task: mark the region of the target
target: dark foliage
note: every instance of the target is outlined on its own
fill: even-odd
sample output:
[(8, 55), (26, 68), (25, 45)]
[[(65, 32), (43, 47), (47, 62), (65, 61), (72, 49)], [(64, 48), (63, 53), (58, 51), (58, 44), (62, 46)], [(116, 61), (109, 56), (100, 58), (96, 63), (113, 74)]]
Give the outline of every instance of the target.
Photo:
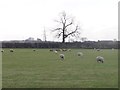
[(9, 42), (2, 42), (2, 48), (79, 48), (92, 49), (96, 48), (97, 49), (103, 49), (101, 48), (106, 49), (112, 49), (112, 48), (116, 49), (120, 47), (120, 44), (117, 40), (116, 42), (112, 41), (96, 41), (98, 42), (92, 41), (78, 42), (68, 42), (64, 43), (58, 42), (36, 42), (30, 43), (26, 42), (22, 43), (7, 41)]

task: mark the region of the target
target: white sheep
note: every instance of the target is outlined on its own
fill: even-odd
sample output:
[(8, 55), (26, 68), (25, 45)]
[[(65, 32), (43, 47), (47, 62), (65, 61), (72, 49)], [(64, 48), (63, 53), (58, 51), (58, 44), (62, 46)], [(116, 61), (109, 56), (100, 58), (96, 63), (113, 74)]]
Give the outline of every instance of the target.
[(1, 52), (4, 52), (4, 50), (1, 50)]
[(67, 49), (62, 49), (62, 51), (67, 51)]
[(12, 49), (10, 49), (10, 52), (14, 52), (14, 50)]
[(66, 59), (65, 58), (64, 54), (61, 54), (59, 55), (61, 59), (62, 60)]
[(103, 63), (104, 62), (104, 58), (100, 56), (97, 56), (96, 58), (97, 62), (99, 62)]
[(68, 49), (68, 51), (71, 51), (71, 49)]
[(55, 52), (54, 50), (55, 54), (59, 53), (55, 50)]
[(114, 48), (111, 49), (114, 50)]
[(77, 55), (79, 56), (83, 56), (83, 53), (82, 52), (78, 52)]
[(97, 51), (100, 51), (100, 49), (97, 49)]
[(59, 50), (62, 51), (62, 49)]

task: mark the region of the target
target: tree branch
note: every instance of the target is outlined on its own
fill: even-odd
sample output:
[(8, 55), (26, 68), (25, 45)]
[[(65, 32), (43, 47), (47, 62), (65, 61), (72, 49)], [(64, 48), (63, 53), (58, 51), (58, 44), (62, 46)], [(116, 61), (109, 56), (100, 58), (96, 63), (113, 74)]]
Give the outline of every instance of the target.
[(73, 22), (71, 22), (64, 27), (67, 27), (73, 24)]
[(75, 30), (71, 32), (66, 35), (65, 36), (66, 39), (69, 35), (75, 36), (76, 35), (71, 35), (75, 33), (76, 33), (79, 28), (78, 25), (77, 25)]
[(55, 22), (62, 23), (62, 21), (54, 20)]
[(57, 35), (55, 36), (59, 38), (63, 32), (61, 32)]
[(62, 30), (62, 28), (57, 28), (51, 31), (54, 31), (52, 32)]

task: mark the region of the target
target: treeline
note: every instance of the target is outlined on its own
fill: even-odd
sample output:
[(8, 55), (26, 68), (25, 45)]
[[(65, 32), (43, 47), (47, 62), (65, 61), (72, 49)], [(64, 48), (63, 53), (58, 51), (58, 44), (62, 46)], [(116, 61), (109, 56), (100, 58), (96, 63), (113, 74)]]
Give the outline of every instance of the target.
[(2, 42), (1, 41), (2, 45), (0, 45), (2, 48), (83, 48), (87, 49), (98, 48), (109, 49), (113, 48), (118, 49), (120, 45), (120, 43), (117, 42), (119, 41), (99, 41), (95, 42), (97, 41), (92, 41), (78, 42), (68, 42), (64, 43), (56, 42), (23, 42), (25, 43), (17, 42), (13, 42), (10, 41), (6, 42)]

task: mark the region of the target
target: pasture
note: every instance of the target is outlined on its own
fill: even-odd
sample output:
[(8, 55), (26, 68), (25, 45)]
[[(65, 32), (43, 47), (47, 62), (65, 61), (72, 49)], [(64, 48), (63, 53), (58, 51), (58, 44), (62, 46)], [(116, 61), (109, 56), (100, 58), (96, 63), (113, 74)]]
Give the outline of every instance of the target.
[[(36, 49), (36, 51), (33, 51), (33, 49), (14, 49), (14, 52), (10, 52), (9, 49), (4, 49), (4, 51), (2, 54), (2, 87), (5, 88), (117, 88), (118, 86), (118, 50), (106, 49), (102, 49), (101, 51), (97, 51), (92, 49), (71, 49), (71, 51), (59, 52), (57, 54), (53, 52), (49, 51), (51, 49)], [(104, 63), (100, 63), (96, 62), (96, 57), (99, 56), (103, 56), (105, 60)], [(65, 56), (65, 60), (61, 61), (58, 54), (63, 53)], [(83, 56), (77, 56), (77, 52), (79, 52), (79, 51), (83, 53)]]

